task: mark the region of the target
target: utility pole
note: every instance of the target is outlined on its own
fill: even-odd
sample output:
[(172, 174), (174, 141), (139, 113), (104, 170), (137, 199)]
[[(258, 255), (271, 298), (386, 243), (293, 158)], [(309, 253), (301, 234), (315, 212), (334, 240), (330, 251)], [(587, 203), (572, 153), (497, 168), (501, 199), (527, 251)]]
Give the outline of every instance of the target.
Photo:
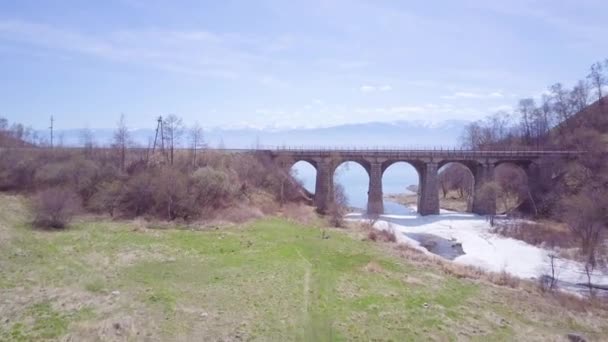
[(157, 125), (154, 142), (152, 150), (152, 153), (154, 153), (156, 148), (159, 136), (159, 132), (160, 134), (160, 138), (161, 152), (164, 153), (164, 133), (162, 116), (159, 116), (157, 120)]
[(152, 148), (152, 153), (150, 154), (154, 155), (155, 152), (158, 145), (160, 145), (160, 152), (162, 156), (166, 159), (168, 159), (168, 157), (165, 152), (165, 148), (164, 143), (165, 139), (164, 134), (163, 120), (161, 115), (157, 119), (157, 126), (155, 134), (154, 142)]
[(53, 138), (54, 120), (53, 116), (51, 115), (50, 121), (50, 125), (49, 130), (50, 128), (50, 144), (51, 150), (53, 147)]

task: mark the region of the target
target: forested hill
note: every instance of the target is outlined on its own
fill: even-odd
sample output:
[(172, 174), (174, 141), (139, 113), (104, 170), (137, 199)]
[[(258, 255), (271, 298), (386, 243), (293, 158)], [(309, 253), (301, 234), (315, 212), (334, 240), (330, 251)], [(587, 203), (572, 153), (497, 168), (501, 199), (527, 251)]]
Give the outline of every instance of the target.
[(543, 161), (543, 168), (550, 177), (543, 177), (536, 179), (529, 179), (527, 186), (519, 190), (520, 194), (533, 201), (536, 214), (563, 222), (568, 226), (581, 245), (581, 252), (590, 270), (608, 259), (604, 242), (608, 232), (608, 152), (608, 99), (605, 94), (608, 83), (608, 58), (605, 62), (593, 64), (588, 75), (570, 88), (558, 83), (549, 87), (549, 91), (537, 103), (537, 99), (529, 98), (520, 100), (514, 112), (500, 112), (466, 126), (461, 140), (464, 146), (478, 149), (519, 147), (553, 149), (575, 149), (583, 151), (578, 157)]

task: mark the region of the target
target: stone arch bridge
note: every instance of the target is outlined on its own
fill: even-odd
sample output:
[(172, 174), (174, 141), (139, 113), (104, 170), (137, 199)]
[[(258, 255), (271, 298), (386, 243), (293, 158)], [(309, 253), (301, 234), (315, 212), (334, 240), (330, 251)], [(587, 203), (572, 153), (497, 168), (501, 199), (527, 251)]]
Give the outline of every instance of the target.
[(344, 162), (354, 162), (360, 164), (367, 172), (369, 177), (368, 200), (368, 214), (383, 214), (382, 175), (387, 168), (396, 162), (407, 162), (417, 170), (419, 178), (418, 212), (422, 215), (439, 214), (438, 169), (449, 163), (460, 163), (470, 170), (474, 178), (474, 190), (472, 212), (479, 214), (494, 214), (496, 210), (496, 199), (490, 196), (480, 198), (479, 191), (485, 183), (493, 180), (495, 168), (504, 163), (510, 163), (520, 167), (526, 174), (530, 182), (543, 176), (543, 163), (552, 158), (570, 157), (578, 152), (566, 151), (488, 151), (466, 150), (418, 150), (384, 149), (300, 149), (283, 148), (271, 150), (258, 150), (257, 152), (269, 154), (274, 161), (283, 167), (290, 168), (299, 161), (307, 161), (317, 170), (314, 200), (315, 205), (320, 212), (325, 212), (329, 204), (333, 201), (334, 173), (337, 167)]

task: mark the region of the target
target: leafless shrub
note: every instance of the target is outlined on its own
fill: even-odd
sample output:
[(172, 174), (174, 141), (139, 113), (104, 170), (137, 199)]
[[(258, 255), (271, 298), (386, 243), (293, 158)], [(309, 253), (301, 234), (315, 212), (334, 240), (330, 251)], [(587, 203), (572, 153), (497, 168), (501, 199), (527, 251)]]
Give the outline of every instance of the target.
[(152, 187), (153, 179), (150, 173), (146, 172), (142, 172), (129, 178), (124, 186), (120, 199), (120, 208), (123, 213), (130, 216), (140, 216), (148, 212), (153, 207), (154, 203), (152, 195), (153, 193)]
[(367, 238), (368, 240), (376, 242), (378, 239), (379, 235), (377, 231), (373, 229), (372, 229), (368, 231)]
[(518, 287), (520, 283), (520, 279), (514, 276), (513, 276), (504, 270), (498, 273), (489, 273), (490, 275), (489, 280), (493, 283), (497, 285), (503, 286), (507, 286), (512, 288), (516, 288)]
[(95, 212), (102, 213), (106, 213), (113, 217), (120, 205), (123, 184), (117, 180), (112, 182), (105, 182), (101, 184), (97, 187), (97, 190), (92, 197), (89, 203), (89, 208)]
[(84, 158), (80, 156), (76, 156), (68, 159), (45, 164), (36, 170), (35, 177), (36, 186), (39, 188), (58, 186), (68, 186), (76, 191), (85, 202), (95, 193), (97, 184), (100, 180), (99, 173), (99, 165), (92, 161)]
[(528, 183), (526, 173), (519, 167), (509, 163), (504, 163), (495, 168), (494, 178), (498, 187), (496, 192), (497, 208), (499, 212), (510, 213), (520, 205), (528, 196)]
[(449, 191), (456, 191), (460, 199), (471, 196), (473, 188), (473, 176), (469, 170), (465, 166), (458, 163), (449, 163), (439, 172), (439, 183), (443, 198), (447, 197)]
[(5, 150), (0, 152), (0, 191), (18, 191), (31, 190), (34, 186), (35, 171), (43, 164), (41, 160), (35, 156), (29, 155), (25, 155), (19, 151), (15, 150)]
[(367, 238), (372, 241), (387, 242), (396, 242), (397, 240), (394, 230), (390, 229), (389, 230), (385, 229), (380, 230), (376, 229), (370, 229), (368, 233)]
[(229, 171), (216, 169), (209, 167), (203, 167), (194, 172), (190, 180), (190, 188), (195, 200), (200, 206), (208, 208), (218, 208), (226, 206), (237, 194), (238, 189), (237, 186), (238, 183)]
[(77, 194), (70, 190), (63, 188), (49, 188), (38, 193), (33, 200), (32, 207), (34, 218), (33, 222), (35, 226), (42, 228), (53, 229), (61, 229), (66, 227), (73, 217), (80, 210), (80, 200)]
[(602, 253), (602, 242), (607, 229), (606, 222), (606, 213), (608, 209), (608, 203), (604, 192), (600, 190), (591, 188), (587, 188), (577, 195), (568, 197), (562, 200), (562, 216), (564, 220), (568, 225), (574, 236), (576, 236), (580, 243), (580, 253), (584, 260), (584, 271), (587, 276), (589, 292), (590, 298), (595, 295), (591, 277), (596, 267), (605, 263), (606, 253)]
[(538, 284), (540, 292), (552, 292), (557, 290), (558, 276), (558, 272), (556, 264), (556, 260), (559, 259), (555, 253), (550, 253), (548, 256), (548, 272), (541, 274), (538, 279)]
[(347, 198), (343, 187), (340, 183), (335, 183), (333, 193), (333, 201), (329, 205), (328, 212), (331, 225), (335, 227), (344, 227), (344, 216), (347, 211)]
[(173, 220), (177, 218), (181, 218), (186, 220), (196, 215), (197, 208), (195, 203), (188, 193), (188, 177), (183, 173), (171, 168), (162, 168), (155, 176), (152, 185), (152, 194), (154, 202), (156, 216), (164, 218), (168, 220)]

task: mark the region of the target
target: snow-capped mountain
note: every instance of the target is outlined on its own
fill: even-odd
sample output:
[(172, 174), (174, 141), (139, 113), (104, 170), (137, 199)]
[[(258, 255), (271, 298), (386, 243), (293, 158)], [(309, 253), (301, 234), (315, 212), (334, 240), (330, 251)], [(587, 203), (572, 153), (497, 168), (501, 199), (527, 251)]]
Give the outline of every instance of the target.
[[(349, 146), (372, 147), (404, 147), (419, 148), (450, 147), (457, 146), (459, 138), (467, 121), (452, 120), (443, 122), (407, 121), (359, 123), (320, 128), (277, 129), (237, 128), (212, 128), (204, 131), (206, 141), (209, 146), (216, 147), (221, 145), (228, 148), (248, 148), (256, 146), (272, 147), (277, 146), (338, 147)], [(67, 146), (76, 146), (81, 144), (82, 130), (70, 129), (72, 130), (56, 130), (56, 136)], [(130, 133), (135, 144), (146, 146), (154, 137), (155, 129), (132, 129)], [(97, 143), (105, 146), (112, 141), (113, 129), (91, 129)], [(187, 130), (183, 135), (181, 145), (187, 147)], [(40, 131), (39, 135), (47, 134), (47, 131)]]

